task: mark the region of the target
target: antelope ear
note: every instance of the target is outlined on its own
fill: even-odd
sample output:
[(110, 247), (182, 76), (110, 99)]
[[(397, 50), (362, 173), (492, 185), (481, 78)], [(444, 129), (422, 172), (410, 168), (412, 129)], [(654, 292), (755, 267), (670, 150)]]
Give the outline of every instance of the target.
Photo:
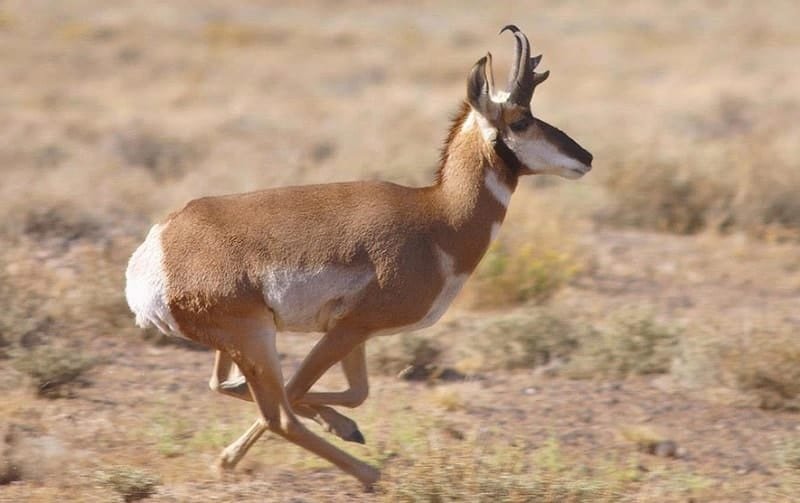
[(467, 80), (467, 100), (472, 108), (491, 121), (495, 120), (499, 117), (500, 105), (491, 99), (490, 88), (490, 78), (487, 74), (487, 65), (488, 55), (483, 57), (475, 64), (471, 70)]

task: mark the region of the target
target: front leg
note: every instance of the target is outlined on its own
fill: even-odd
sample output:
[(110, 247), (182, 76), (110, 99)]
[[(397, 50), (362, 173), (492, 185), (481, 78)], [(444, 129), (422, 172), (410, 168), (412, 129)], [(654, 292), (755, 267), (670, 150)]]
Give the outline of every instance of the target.
[(348, 389), (341, 392), (308, 392), (301, 398), (299, 402), (306, 405), (337, 405), (352, 408), (358, 407), (366, 400), (369, 390), (365, 348), (365, 343), (360, 343), (342, 360), (342, 366), (348, 385)]
[[(366, 364), (365, 345), (362, 343), (352, 350), (342, 361), (342, 366), (349, 388), (340, 392), (309, 392), (292, 405), (303, 405), (315, 407), (326, 405), (335, 405), (354, 408), (362, 404), (368, 396), (368, 378)], [(253, 401), (245, 378), (237, 367), (226, 353), (218, 350), (216, 352), (214, 368), (209, 383), (210, 389), (242, 400)]]
[[(327, 406), (321, 398), (328, 396), (337, 404), (354, 406), (364, 401), (368, 389), (364, 343), (355, 348), (341, 363), (350, 389), (337, 393), (310, 393), (315, 404), (307, 404), (304, 398), (292, 406), (298, 415), (315, 421), (327, 431), (331, 432), (344, 440), (364, 444), (365, 439), (356, 422)], [(209, 385), (212, 390), (243, 400), (253, 401), (246, 380), (226, 352), (216, 351), (215, 362)], [(232, 470), (249, 449), (268, 428), (259, 417), (244, 434), (225, 448), (218, 461), (218, 468), (225, 470)]]

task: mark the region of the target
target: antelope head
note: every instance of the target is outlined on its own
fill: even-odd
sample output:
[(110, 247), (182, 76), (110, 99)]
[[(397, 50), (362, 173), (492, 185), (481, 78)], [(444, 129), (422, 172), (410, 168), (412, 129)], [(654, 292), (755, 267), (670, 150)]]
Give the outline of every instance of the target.
[(530, 174), (553, 174), (572, 179), (579, 178), (591, 169), (592, 155), (564, 132), (534, 116), (531, 110), (531, 101), (535, 88), (547, 79), (549, 72), (535, 72), (542, 56), (530, 57), (530, 45), (526, 36), (515, 25), (509, 25), (500, 30), (513, 32), (516, 40), (516, 55), (510, 72), (507, 91), (495, 91), (490, 52), (479, 60), (471, 70), (467, 84), (467, 100), (475, 112), (479, 115), (478, 119), (484, 139), (493, 145), (497, 153), (509, 167), (519, 175)]

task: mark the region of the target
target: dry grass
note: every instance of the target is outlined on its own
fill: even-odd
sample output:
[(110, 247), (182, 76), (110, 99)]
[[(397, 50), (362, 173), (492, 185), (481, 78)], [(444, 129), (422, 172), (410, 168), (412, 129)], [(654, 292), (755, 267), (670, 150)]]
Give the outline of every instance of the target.
[(781, 97), (726, 95), (704, 104), (702, 109), (680, 118), (685, 128), (683, 134), (671, 136), (671, 131), (656, 132), (650, 145), (644, 145), (618, 156), (613, 169), (600, 176), (611, 197), (610, 205), (600, 211), (601, 219), (612, 223), (690, 235), (705, 230), (721, 232), (744, 232), (761, 239), (797, 239), (800, 235), (800, 204), (796, 195), (800, 189), (800, 174), (796, 168), (797, 150), (792, 116), (800, 109), (797, 102)]
[(636, 474), (627, 467), (617, 464), (596, 470), (568, 463), (557, 442), (551, 440), (536, 448), (528, 447), (524, 439), (505, 440), (509, 443), (502, 447), (490, 440), (491, 433), (477, 434), (455, 439), (447, 436), (429, 435), (426, 441), (416, 442), (412, 450), (415, 461), (412, 466), (403, 468), (400, 472), (390, 470), (380, 488), (385, 501), (430, 503), (463, 501), (492, 502), (498, 501), (517, 502), (575, 502), (616, 501), (636, 479)]
[(707, 333), (705, 337), (683, 338), (673, 372), (678, 380), (689, 389), (698, 389), (710, 388), (709, 397), (746, 405), (754, 405), (767, 409), (777, 409), (800, 410), (800, 370), (797, 364), (800, 359), (800, 345), (794, 332), (787, 327), (765, 326), (723, 336)]
[(679, 330), (674, 327), (664, 325), (656, 321), (652, 314), (638, 310), (627, 308), (614, 313), (608, 326), (588, 333), (581, 339), (579, 348), (572, 357), (567, 373), (573, 377), (587, 378), (596, 377), (620, 377), (664, 373), (669, 371), (679, 339)]
[[(425, 364), (451, 364), (468, 373), (546, 367), (548, 375), (564, 375), (576, 378), (613, 378), (669, 372), (682, 338), (682, 330), (657, 321), (652, 312), (635, 307), (622, 307), (610, 314), (608, 322), (601, 324), (564, 310), (550, 307), (520, 309), (486, 316), (478, 314), (464, 315), (443, 323), (420, 334), (382, 340), (373, 345), (375, 363), (383, 368), (396, 369), (415, 360), (413, 355), (426, 355)], [(398, 354), (404, 355), (394, 367), (382, 362), (395, 359)]]
[(602, 211), (602, 218), (614, 223), (667, 232), (690, 234), (705, 230), (721, 232), (745, 232), (753, 236), (768, 239), (797, 239), (800, 235), (800, 205), (796, 196), (800, 188), (800, 176), (790, 160), (780, 158), (767, 142), (775, 140), (766, 134), (761, 137), (747, 138), (744, 145), (726, 146), (724, 152), (693, 154), (698, 157), (682, 160), (671, 160), (638, 158), (626, 161), (615, 169), (614, 174), (605, 177), (605, 184), (613, 199), (610, 207)]
[(479, 368), (484, 370), (501, 369), (532, 368), (568, 360), (579, 344), (579, 340), (582, 336), (581, 332), (585, 327), (577, 325), (569, 320), (564, 314), (545, 309), (541, 309), (529, 312), (518, 312), (502, 316), (493, 317), (479, 328), (468, 341), (473, 353), (479, 355), (480, 361)]

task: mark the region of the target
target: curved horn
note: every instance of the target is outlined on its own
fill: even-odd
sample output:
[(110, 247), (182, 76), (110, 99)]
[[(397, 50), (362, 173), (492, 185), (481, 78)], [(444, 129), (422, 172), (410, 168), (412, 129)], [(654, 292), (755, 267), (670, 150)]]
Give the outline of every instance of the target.
[(533, 85), (532, 72), (530, 68), (530, 47), (527, 37), (514, 25), (507, 25), (499, 32), (510, 31), (514, 34), (516, 41), (516, 56), (510, 72), (508, 85), (509, 101), (525, 106), (528, 105), (532, 97)]
[[(517, 47), (516, 54), (509, 72), (508, 82), (507, 86), (507, 90), (510, 90), (513, 84), (516, 80), (519, 72), (520, 60), (519, 58), (520, 54), (521, 48), (519, 40), (517, 40)], [(499, 35), (506, 31), (510, 31), (515, 34), (521, 31), (519, 29), (516, 25), (510, 24), (503, 27), (498, 34)]]
[(530, 45), (528, 40), (524, 33), (515, 25), (507, 25), (501, 29), (500, 34), (506, 31), (510, 31), (514, 34), (516, 41), (516, 56), (509, 75), (508, 89), (509, 95), (508, 100), (512, 102), (526, 107), (529, 106), (533, 93), (535, 87), (549, 76), (549, 72), (539, 73), (535, 73), (534, 70), (541, 60), (541, 55), (530, 57)]

